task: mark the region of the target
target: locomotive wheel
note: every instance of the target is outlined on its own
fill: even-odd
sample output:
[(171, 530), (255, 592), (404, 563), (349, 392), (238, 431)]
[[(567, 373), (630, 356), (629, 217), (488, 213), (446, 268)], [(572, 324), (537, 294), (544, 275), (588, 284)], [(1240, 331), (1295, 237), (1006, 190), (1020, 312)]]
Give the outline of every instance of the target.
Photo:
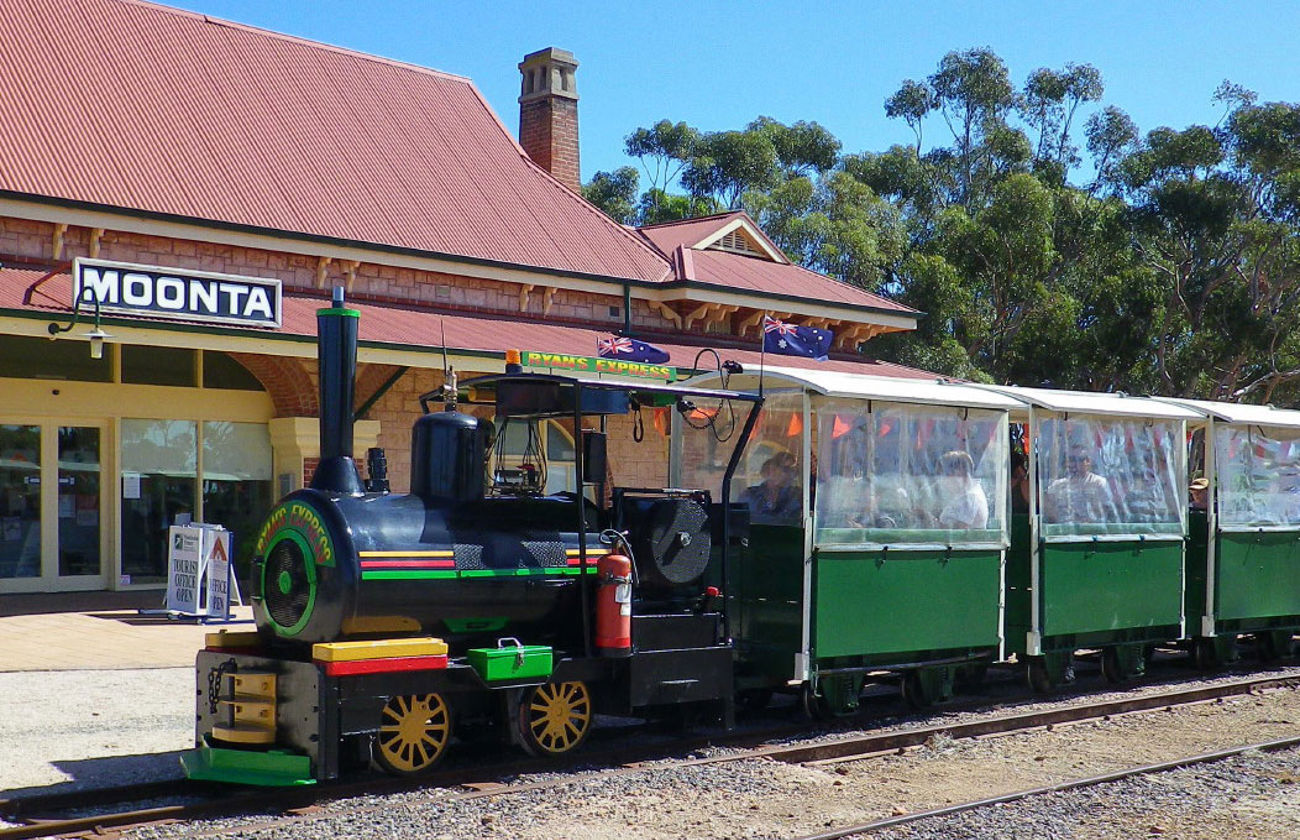
[(589, 733), (593, 716), (589, 690), (582, 680), (560, 683), (550, 683), (539, 686), (524, 694), (516, 722), (520, 743), (529, 754), (534, 756), (561, 755), (576, 749)]
[(393, 774), (406, 776), (417, 775), (430, 770), (442, 757), (451, 734), (451, 718), (449, 706), (440, 695), (435, 693), (422, 695), (399, 695), (389, 698), (382, 712), (374, 758), (381, 768)]

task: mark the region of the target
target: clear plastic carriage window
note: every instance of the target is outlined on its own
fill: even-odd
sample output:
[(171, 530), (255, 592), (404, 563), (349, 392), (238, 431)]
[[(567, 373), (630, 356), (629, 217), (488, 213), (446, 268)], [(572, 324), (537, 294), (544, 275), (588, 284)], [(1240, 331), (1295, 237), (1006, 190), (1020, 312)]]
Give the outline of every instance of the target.
[(1181, 478), (1184, 434), (1181, 421), (1070, 415), (1048, 415), (1041, 424), (1039, 442), (1039, 501), (1045, 538), (1062, 538), (1104, 536), (1178, 536), (1185, 533), (1186, 488)]
[(1006, 413), (984, 410), (825, 398), (814, 400), (817, 445), (816, 542), (823, 547), (866, 545), (936, 545), (1006, 544), (1006, 470), (1008, 430)]
[(1219, 526), (1225, 530), (1292, 529), (1300, 526), (1300, 431), (1268, 427), (1217, 425), (1215, 435), (1215, 452)]
[[(732, 481), (730, 501), (749, 505), (753, 524), (797, 526), (802, 524), (803, 486), (803, 436), (804, 398), (801, 392), (769, 393)], [(750, 409), (749, 403), (737, 403), (719, 406), (712, 404), (695, 409), (691, 417), (674, 419), (673, 480), (677, 486), (709, 490), (715, 499), (721, 499), (721, 486), (727, 463)], [(716, 422), (709, 428), (709, 415), (716, 415)]]

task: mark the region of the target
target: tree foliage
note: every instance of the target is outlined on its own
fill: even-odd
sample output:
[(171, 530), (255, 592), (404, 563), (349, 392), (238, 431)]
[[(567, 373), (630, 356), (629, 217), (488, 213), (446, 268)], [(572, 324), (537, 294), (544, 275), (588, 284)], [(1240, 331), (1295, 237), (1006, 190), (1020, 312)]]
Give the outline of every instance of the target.
[(1218, 124), (1141, 130), (1123, 110), (1105, 102), (1101, 71), (1086, 62), (1031, 70), (1018, 87), (1002, 59), (986, 47), (944, 55), (931, 75), (905, 80), (884, 102), (884, 116), (905, 123), (912, 139), (879, 151), (843, 152), (833, 133), (815, 121), (782, 122), (762, 115), (742, 129), (708, 132), (666, 120), (628, 135), (626, 151), (641, 164), (649, 185), (638, 197), (637, 171), (629, 167), (597, 175), (585, 189), (589, 199), (622, 223), (649, 224), (735, 209), (746, 209), (793, 261), (862, 288), (886, 294), (925, 313), (918, 331), (879, 337), (866, 348), (873, 354), (957, 377), (1024, 384), (1290, 403), (1300, 402), (1300, 104), (1258, 101), (1254, 93), (1226, 80), (1211, 96), (1224, 110)]

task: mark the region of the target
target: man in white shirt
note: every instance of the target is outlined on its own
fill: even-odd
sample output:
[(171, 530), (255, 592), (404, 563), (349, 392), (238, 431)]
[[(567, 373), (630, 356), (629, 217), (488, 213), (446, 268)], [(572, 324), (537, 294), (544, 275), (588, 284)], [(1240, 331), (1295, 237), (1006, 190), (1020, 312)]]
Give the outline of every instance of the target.
[(1084, 446), (1074, 446), (1067, 459), (1067, 476), (1052, 481), (1047, 488), (1046, 499), (1046, 517), (1049, 522), (1064, 523), (1101, 523), (1117, 520), (1117, 514), (1108, 481), (1092, 471), (1092, 457)]

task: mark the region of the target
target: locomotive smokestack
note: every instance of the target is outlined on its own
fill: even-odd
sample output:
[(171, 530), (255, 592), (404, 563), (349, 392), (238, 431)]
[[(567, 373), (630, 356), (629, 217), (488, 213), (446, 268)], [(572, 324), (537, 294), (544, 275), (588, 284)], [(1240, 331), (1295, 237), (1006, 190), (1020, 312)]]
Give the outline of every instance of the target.
[(353, 443), (353, 409), (359, 311), (344, 307), (343, 287), (335, 287), (331, 307), (318, 310), (318, 351), (321, 459), (311, 482), (312, 489), (353, 494), (363, 493), (363, 486), (352, 457)]

